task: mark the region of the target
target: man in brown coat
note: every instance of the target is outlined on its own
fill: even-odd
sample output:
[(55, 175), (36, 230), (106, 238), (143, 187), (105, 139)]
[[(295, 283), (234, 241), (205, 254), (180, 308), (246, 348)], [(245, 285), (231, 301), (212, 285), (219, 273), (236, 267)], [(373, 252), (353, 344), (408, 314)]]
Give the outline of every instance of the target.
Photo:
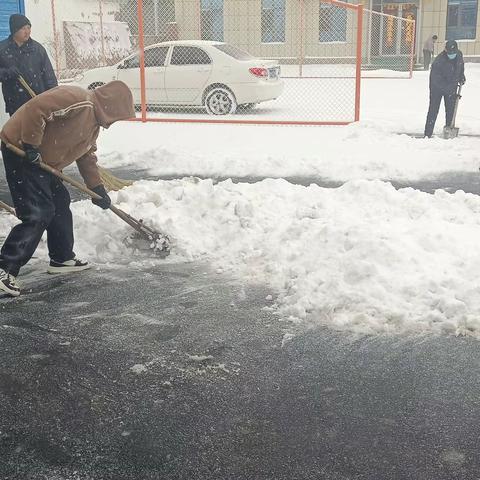
[[(77, 259), (73, 250), (73, 226), (69, 193), (58, 178), (41, 170), (38, 165), (39, 160), (61, 171), (75, 161), (87, 186), (101, 196), (102, 200), (91, 200), (102, 209), (109, 208), (111, 201), (102, 183), (97, 166), (96, 141), (101, 127), (107, 128), (116, 121), (135, 117), (132, 94), (127, 85), (119, 81), (113, 81), (92, 91), (72, 86), (60, 86), (39, 95), (20, 107), (4, 126), (0, 133), (2, 154), (7, 180), (18, 218), (22, 221), (14, 226), (0, 250), (0, 290), (12, 296), (18, 296), (21, 292), (16, 280), (21, 267), (27, 263), (33, 255), (45, 230), (47, 234), (47, 242), (50, 260), (49, 273), (69, 273), (86, 269), (90, 265)], [(26, 156), (20, 157), (7, 148), (8, 143), (25, 150)]]

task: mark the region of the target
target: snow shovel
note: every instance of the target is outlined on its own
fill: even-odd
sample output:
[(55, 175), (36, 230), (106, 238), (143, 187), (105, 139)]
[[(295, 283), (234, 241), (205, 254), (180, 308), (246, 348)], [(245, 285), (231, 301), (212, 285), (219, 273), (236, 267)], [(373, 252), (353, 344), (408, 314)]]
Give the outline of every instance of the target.
[(444, 139), (452, 139), (458, 137), (459, 128), (455, 126), (456, 117), (458, 109), (459, 102), (461, 98), (462, 85), (459, 85), (456, 95), (454, 110), (452, 121), (450, 126), (444, 126), (443, 133)]
[[(122, 210), (112, 205), (108, 208), (133, 228), (136, 232), (126, 243), (131, 246), (136, 246), (141, 250), (147, 250), (137, 243), (137, 241), (142, 241), (147, 243), (149, 249), (153, 250), (153, 252), (161, 258), (168, 256), (170, 252), (170, 242), (168, 236), (162, 233), (158, 232), (144, 224), (143, 220), (137, 220)], [(63, 180), (91, 197), (95, 199), (101, 199), (102, 197), (86, 187), (86, 186), (69, 177), (43, 162), (39, 162), (38, 166), (45, 171)], [(7, 143), (6, 147), (19, 156), (24, 157), (26, 153), (14, 145)]]

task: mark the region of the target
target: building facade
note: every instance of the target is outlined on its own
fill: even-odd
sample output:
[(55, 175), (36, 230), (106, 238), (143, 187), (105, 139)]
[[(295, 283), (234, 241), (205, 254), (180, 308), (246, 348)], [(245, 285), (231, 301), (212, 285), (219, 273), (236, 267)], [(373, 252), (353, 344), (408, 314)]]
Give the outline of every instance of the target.
[(429, 37), (434, 34), (438, 36), (437, 53), (442, 50), (445, 41), (451, 39), (457, 40), (466, 58), (471, 61), (480, 61), (480, 2), (476, 0), (406, 0), (402, 1), (382, 0), (365, 0), (364, 3), (367, 8), (403, 18), (413, 18), (416, 22), (416, 48), (417, 58), (421, 56), (423, 43)]
[[(299, 42), (304, 42), (306, 56), (322, 56), (326, 51), (335, 53), (332, 44), (338, 44), (337, 51), (343, 51), (345, 44), (353, 43), (351, 37), (355, 29), (350, 20), (348, 10), (338, 8), (334, 2), (315, 0), (170, 0), (174, 4), (175, 18), (180, 38), (204, 38), (230, 42), (263, 56), (271, 56), (281, 58), (298, 57)], [(361, 4), (370, 11), (399, 18), (398, 23), (391, 19), (376, 25), (373, 19), (369, 34), (373, 36), (368, 42), (364, 37), (364, 44), (384, 46), (388, 55), (401, 55), (413, 48), (419, 61), (424, 41), (435, 33), (438, 37), (437, 48), (442, 49), (445, 41), (449, 39), (457, 40), (467, 60), (480, 62), (480, 1), (474, 0), (346, 0), (346, 3)], [(399, 19), (415, 20), (415, 36), (409, 29), (410, 22), (403, 22)], [(303, 28), (303, 37), (298, 31)]]

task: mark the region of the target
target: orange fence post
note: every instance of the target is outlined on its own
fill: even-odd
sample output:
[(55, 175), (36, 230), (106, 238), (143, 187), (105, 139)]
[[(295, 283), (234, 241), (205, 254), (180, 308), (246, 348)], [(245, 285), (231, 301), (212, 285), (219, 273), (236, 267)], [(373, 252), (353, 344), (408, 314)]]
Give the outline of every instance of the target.
[(142, 122), (146, 122), (146, 91), (145, 72), (144, 35), (143, 12), (143, 0), (137, 0), (138, 29), (138, 40), (140, 67), (140, 79), (141, 101), (141, 116)]
[(357, 41), (356, 76), (355, 99), (355, 121), (359, 121), (360, 117), (361, 84), (362, 53), (363, 35), (363, 14), (364, 12), (363, 5), (358, 5), (357, 8)]

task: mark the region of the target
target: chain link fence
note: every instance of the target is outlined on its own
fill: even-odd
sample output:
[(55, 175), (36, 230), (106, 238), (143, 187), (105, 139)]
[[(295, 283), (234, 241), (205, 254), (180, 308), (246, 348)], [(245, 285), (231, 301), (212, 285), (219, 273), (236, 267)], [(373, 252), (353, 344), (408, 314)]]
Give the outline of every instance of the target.
[(362, 62), (363, 78), (411, 78), (415, 61), (416, 23), (412, 14), (407, 12), (405, 17), (401, 17), (376, 11), (365, 9), (363, 22), (365, 39), (362, 54)]
[[(367, 10), (353, 3), (334, 0), (60, 0), (39, 0), (51, 2), (52, 34), (47, 45), (59, 78), (87, 88), (94, 88), (115, 78), (124, 81), (132, 90), (142, 120), (212, 122), (336, 124), (348, 123), (360, 119), (360, 77), (410, 77), (413, 63), (415, 29), (413, 21)], [(78, 13), (79, 20), (74, 20), (73, 9)]]

